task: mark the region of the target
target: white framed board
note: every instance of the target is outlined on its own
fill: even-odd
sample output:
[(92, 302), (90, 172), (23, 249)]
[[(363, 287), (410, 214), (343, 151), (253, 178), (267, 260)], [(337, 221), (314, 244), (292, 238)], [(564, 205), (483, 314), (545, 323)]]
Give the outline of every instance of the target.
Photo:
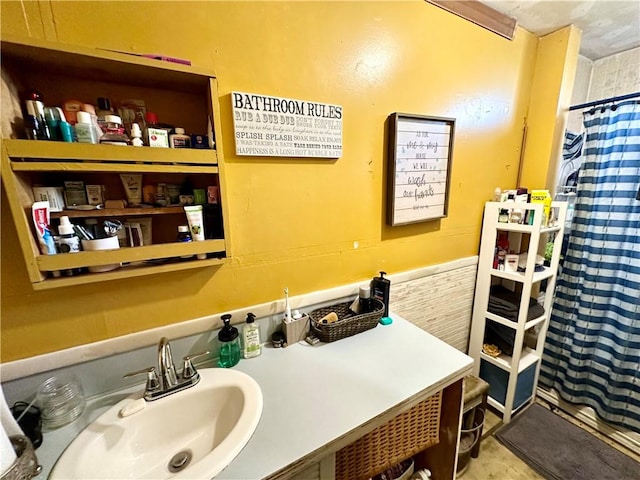
[(423, 222), (446, 217), (447, 213), (455, 119), (451, 118), (394, 113), (389, 118), (389, 143), (387, 177), (387, 223), (392, 226)]

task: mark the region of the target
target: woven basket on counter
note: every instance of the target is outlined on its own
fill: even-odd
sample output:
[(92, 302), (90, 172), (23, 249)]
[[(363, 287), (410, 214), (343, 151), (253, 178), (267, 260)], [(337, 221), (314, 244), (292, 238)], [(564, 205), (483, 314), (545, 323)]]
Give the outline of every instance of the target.
[[(352, 302), (348, 302), (332, 305), (314, 310), (309, 314), (311, 330), (317, 338), (324, 342), (332, 342), (357, 334), (376, 327), (384, 313), (384, 303), (374, 297), (371, 301), (373, 309), (370, 313), (355, 315), (349, 308)], [(322, 318), (331, 312), (335, 312), (339, 320), (330, 324), (324, 324), (318, 323)]]
[(364, 480), (376, 475), (439, 442), (440, 417), (443, 392), (439, 392), (423, 401), (357, 440), (353, 443), (336, 452), (335, 480)]

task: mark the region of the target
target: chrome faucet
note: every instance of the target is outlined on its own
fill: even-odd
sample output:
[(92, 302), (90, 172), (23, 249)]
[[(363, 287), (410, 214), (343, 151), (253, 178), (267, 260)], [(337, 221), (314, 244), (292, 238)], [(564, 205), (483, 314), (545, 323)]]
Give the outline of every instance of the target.
[(157, 367), (151, 367), (126, 374), (123, 378), (127, 378), (142, 374), (147, 374), (147, 379), (144, 397), (146, 401), (152, 401), (191, 387), (197, 384), (201, 377), (194, 367), (192, 361), (196, 358), (210, 354), (209, 350), (197, 354), (183, 357), (183, 367), (182, 372), (178, 375), (172, 358), (171, 347), (169, 341), (166, 337), (162, 337), (159, 342), (158, 347), (158, 363)]
[(158, 347), (158, 371), (160, 378), (160, 385), (161, 389), (166, 390), (172, 388), (178, 384), (178, 380), (174, 363), (173, 362), (171, 351), (171, 347), (169, 341), (166, 337), (162, 337), (159, 342)]

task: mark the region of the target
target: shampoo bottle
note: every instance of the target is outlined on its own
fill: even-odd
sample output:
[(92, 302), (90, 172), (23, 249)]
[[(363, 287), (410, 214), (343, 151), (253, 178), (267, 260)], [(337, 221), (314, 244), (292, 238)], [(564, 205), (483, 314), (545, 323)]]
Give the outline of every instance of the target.
[(252, 312), (247, 313), (246, 324), (243, 330), (243, 358), (253, 358), (259, 356), (261, 353), (261, 348), (259, 327), (255, 323), (255, 316)]
[(240, 347), (237, 328), (230, 325), (232, 314), (226, 314), (221, 317), (224, 325), (218, 334), (218, 338), (220, 346), (218, 362), (218, 366), (224, 368), (229, 368), (234, 366), (240, 361)]
[(386, 273), (387, 272), (381, 271), (379, 277), (376, 277), (372, 280), (370, 289), (371, 291), (371, 295), (384, 303), (385, 308), (384, 313), (384, 317), (388, 317), (389, 309), (390, 282), (387, 278), (383, 278)]

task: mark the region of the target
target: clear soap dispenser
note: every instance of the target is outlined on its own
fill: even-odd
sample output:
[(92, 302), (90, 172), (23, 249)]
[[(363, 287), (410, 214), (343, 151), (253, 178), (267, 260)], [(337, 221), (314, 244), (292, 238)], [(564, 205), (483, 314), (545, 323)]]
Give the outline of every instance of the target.
[(220, 345), (218, 364), (219, 367), (228, 368), (235, 366), (240, 361), (240, 345), (237, 328), (230, 325), (232, 314), (226, 314), (221, 317), (224, 325), (218, 334), (218, 338)]
[(259, 327), (255, 323), (255, 316), (252, 312), (247, 313), (246, 324), (243, 330), (243, 355), (244, 359), (258, 357), (261, 353), (261, 347)]

